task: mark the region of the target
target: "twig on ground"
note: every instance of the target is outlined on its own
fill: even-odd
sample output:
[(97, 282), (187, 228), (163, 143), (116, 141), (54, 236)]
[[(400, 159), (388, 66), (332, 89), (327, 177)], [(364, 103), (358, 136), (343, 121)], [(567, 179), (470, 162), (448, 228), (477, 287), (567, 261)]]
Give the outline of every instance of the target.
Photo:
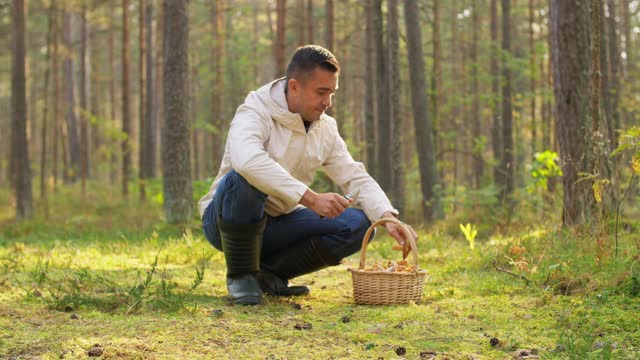
[(471, 343), (476, 344), (479, 342), (471, 340), (462, 338), (444, 337), (437, 337), (435, 338), (422, 338), (419, 340), (424, 341), (430, 341), (437, 342), (441, 341), (445, 342), (456, 341), (468, 342)]
[(535, 284), (536, 283), (523, 275), (515, 273), (511, 271), (498, 266), (496, 260), (493, 260), (493, 264), (495, 269), (501, 272), (503, 272), (511, 275), (521, 279), (525, 281), (527, 285), (530, 283), (531, 283)]
[(25, 321), (27, 323), (37, 326), (42, 326), (42, 324), (40, 323), (34, 322), (27, 319), (23, 319), (23, 321)]

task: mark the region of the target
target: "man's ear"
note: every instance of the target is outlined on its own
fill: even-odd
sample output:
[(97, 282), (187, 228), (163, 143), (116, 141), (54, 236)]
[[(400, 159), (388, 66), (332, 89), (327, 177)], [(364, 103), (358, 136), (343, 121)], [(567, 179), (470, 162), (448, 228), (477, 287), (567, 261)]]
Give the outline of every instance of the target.
[(288, 81), (288, 88), (291, 93), (297, 93), (298, 91), (299, 84), (296, 79), (292, 78), (291, 77)]

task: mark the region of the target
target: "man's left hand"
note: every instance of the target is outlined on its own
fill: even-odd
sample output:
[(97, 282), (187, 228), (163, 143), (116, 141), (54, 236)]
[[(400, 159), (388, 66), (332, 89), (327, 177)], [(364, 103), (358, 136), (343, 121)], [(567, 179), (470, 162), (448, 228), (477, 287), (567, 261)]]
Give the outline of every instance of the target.
[[(394, 238), (398, 243), (400, 245), (404, 247), (406, 242), (409, 240), (405, 238), (405, 233), (402, 229), (400, 225), (392, 222), (388, 222), (384, 224), (388, 234)], [(413, 238), (414, 242), (417, 241), (418, 236), (414, 229), (410, 225), (406, 225)], [(386, 212), (383, 214), (383, 218), (396, 218), (391, 212)], [(410, 251), (410, 243), (407, 245)]]

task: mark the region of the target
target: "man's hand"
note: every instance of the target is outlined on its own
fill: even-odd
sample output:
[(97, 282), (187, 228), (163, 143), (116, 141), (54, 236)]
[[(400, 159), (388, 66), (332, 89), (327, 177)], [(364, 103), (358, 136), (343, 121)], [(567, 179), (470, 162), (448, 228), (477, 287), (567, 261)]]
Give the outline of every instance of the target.
[(353, 199), (348, 200), (342, 195), (335, 193), (324, 193), (320, 194), (316, 193), (311, 190), (307, 190), (303, 195), (300, 201), (301, 204), (312, 210), (321, 216), (333, 218), (336, 217), (346, 210), (353, 201)]
[[(398, 243), (400, 245), (404, 247), (408, 241), (405, 237), (405, 233), (402, 229), (400, 225), (392, 222), (388, 222), (384, 224), (384, 225), (389, 235), (393, 237)], [(417, 233), (415, 231), (411, 226), (407, 225), (408, 230), (413, 238), (414, 242), (417, 241), (418, 237)], [(390, 212), (385, 212), (382, 217), (385, 218), (396, 218), (396, 216)], [(410, 250), (410, 243), (407, 244), (407, 249)]]

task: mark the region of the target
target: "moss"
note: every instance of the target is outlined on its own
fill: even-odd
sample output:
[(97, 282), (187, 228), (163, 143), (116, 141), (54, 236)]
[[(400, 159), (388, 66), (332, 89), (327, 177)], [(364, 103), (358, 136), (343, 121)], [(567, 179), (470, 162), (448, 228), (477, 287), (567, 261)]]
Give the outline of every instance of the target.
[[(176, 358), (337, 359), (396, 358), (398, 349), (406, 350), (405, 358), (416, 359), (422, 354), (437, 354), (437, 359), (485, 359), (510, 358), (516, 349), (536, 349), (542, 358), (633, 358), (640, 342), (637, 314), (640, 308), (633, 256), (595, 260), (595, 249), (587, 235), (546, 228), (511, 229), (508, 234), (479, 239), (475, 250), (470, 250), (462, 235), (421, 232), (420, 263), (428, 272), (423, 299), (416, 304), (380, 307), (353, 305), (350, 274), (345, 268), (357, 265), (359, 253), (346, 260), (346, 264), (295, 279), (294, 283), (314, 284), (310, 295), (297, 299), (266, 297), (263, 305), (252, 307), (230, 306), (226, 298), (223, 256), (209, 245), (197, 228), (179, 230), (160, 226), (161, 218), (156, 210), (139, 217), (140, 222), (130, 218), (148, 211), (148, 205), (123, 206), (106, 196), (94, 199), (101, 208), (72, 196), (68, 206), (86, 205), (84, 219), (60, 222), (59, 214), (70, 216), (74, 212), (55, 197), (51, 202), (60, 206), (57, 214), (28, 223), (2, 225), (0, 241), (0, 358), (84, 359), (97, 343), (103, 350), (102, 359), (171, 359)], [(369, 249), (369, 261), (394, 256), (389, 238), (379, 238)], [(513, 266), (512, 245), (527, 249), (518, 255), (529, 266), (525, 269)], [(530, 284), (511, 274), (497, 271), (492, 264), (495, 259), (503, 268), (532, 279)], [(621, 237), (620, 247), (631, 255), (635, 246), (631, 237)], [(309, 323), (311, 328), (296, 329), (296, 325)], [(202, 270), (202, 282), (194, 287)], [(491, 338), (499, 340), (493, 347)]]

